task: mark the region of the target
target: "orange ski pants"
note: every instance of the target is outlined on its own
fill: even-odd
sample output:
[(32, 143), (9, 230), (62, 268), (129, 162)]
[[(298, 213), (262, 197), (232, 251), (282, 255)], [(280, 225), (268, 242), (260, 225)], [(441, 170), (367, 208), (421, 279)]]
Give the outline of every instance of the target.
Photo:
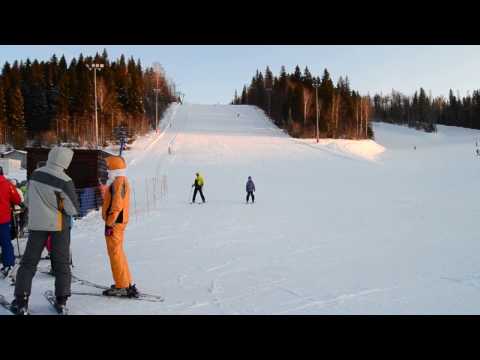
[(108, 253), (110, 260), (111, 268), (116, 288), (128, 288), (132, 283), (132, 279), (127, 260), (123, 247), (124, 237), (124, 232), (127, 225), (118, 223), (113, 226), (113, 234), (110, 236), (106, 236), (106, 241)]

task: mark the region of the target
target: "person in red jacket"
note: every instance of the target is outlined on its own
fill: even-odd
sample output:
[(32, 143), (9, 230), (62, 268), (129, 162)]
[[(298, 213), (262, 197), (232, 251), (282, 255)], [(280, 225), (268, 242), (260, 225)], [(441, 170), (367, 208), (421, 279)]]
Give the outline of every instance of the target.
[(10, 274), (15, 264), (15, 258), (13, 246), (11, 242), (11, 237), (10, 228), (12, 208), (14, 205), (18, 205), (22, 202), (17, 191), (13, 186), (3, 175), (3, 168), (0, 167), (0, 245), (2, 249), (2, 262), (3, 266), (0, 271), (5, 278)]

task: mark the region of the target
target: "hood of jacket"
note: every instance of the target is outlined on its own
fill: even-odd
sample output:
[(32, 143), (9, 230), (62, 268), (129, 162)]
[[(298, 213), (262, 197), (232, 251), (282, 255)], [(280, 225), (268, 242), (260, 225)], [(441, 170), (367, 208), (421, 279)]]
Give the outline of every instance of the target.
[(73, 157), (74, 151), (68, 148), (56, 146), (49, 151), (47, 162), (45, 166), (56, 170), (65, 170), (69, 167)]

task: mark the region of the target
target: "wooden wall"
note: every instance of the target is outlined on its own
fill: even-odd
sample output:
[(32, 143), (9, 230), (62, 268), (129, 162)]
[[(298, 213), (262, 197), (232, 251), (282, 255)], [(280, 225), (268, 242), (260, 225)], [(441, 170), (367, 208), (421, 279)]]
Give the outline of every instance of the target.
[[(91, 187), (96, 187), (98, 184), (98, 179), (107, 180), (107, 169), (104, 160), (105, 157), (113, 155), (102, 150), (72, 149), (74, 151), (74, 155), (70, 165), (66, 172), (72, 179), (77, 189)], [(37, 167), (37, 163), (40, 161), (46, 161), (48, 157), (49, 148), (27, 148), (27, 179), (29, 179), (32, 173)]]

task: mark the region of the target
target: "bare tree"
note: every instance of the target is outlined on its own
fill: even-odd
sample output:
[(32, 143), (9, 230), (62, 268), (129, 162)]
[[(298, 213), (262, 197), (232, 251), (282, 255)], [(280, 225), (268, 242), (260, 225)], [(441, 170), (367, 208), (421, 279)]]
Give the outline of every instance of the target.
[(337, 137), (338, 129), (338, 122), (339, 118), (340, 106), (341, 98), (339, 93), (336, 97), (336, 106), (335, 115), (336, 113), (335, 122), (335, 137)]
[(313, 96), (313, 93), (310, 92), (308, 88), (304, 87), (303, 90), (304, 109), (304, 126), (306, 125), (307, 121), (306, 122), (307, 116), (307, 107), (310, 101)]
[[(367, 97), (363, 97), (361, 100), (361, 108), (362, 136), (363, 134), (363, 127), (364, 129), (364, 134), (365, 138), (368, 138), (368, 121), (370, 113), (370, 99)], [(364, 126), (363, 123), (363, 119), (364, 121)]]

